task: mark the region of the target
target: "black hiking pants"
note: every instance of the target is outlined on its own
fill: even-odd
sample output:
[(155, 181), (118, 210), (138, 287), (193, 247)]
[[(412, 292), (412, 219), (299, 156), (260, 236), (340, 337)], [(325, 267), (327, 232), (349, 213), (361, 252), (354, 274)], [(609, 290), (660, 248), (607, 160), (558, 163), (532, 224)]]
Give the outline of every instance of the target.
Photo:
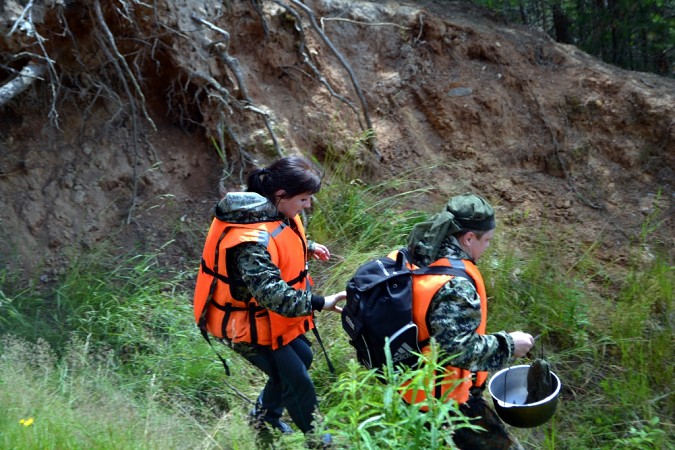
[(313, 354), (309, 342), (305, 336), (300, 336), (276, 351), (269, 348), (261, 348), (257, 354), (246, 357), (250, 362), (269, 376), (268, 380), (258, 400), (263, 411), (265, 419), (272, 421), (280, 418), (285, 407), (296, 426), (304, 433), (311, 431), (313, 427), (312, 420), (317, 404), (316, 392), (308, 371), (313, 359)]

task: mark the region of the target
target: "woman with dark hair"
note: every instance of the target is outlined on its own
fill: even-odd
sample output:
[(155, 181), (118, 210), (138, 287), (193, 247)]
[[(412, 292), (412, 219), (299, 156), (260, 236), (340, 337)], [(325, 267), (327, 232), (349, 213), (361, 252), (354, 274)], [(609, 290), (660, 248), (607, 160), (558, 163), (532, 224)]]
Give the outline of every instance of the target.
[(306, 238), (300, 213), (311, 205), (311, 196), (321, 188), (321, 173), (311, 161), (302, 157), (286, 157), (276, 161), (270, 166), (253, 171), (247, 179), (248, 191), (228, 193), (216, 206), (215, 215), (207, 237), (195, 293), (195, 318), (202, 330), (228, 343), (232, 349), (268, 375), (268, 380), (251, 414), (255, 426), (263, 428), (267, 424), (286, 433), (294, 430), (280, 419), (285, 408), (296, 426), (305, 434), (314, 430), (313, 416), (318, 405), (315, 389), (308, 373), (313, 357), (309, 341), (303, 334), (314, 328), (313, 311), (342, 311), (337, 303), (345, 298), (344, 292), (323, 297), (311, 291), (312, 281), (307, 272), (309, 254), (321, 260), (329, 260), (330, 254), (327, 248)]

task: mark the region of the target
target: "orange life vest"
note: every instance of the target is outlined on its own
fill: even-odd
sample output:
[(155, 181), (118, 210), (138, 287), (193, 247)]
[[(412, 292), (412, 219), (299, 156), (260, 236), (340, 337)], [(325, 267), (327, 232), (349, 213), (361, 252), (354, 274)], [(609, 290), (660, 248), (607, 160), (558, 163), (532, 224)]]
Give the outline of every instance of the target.
[[(419, 333), (418, 338), (419, 342), (428, 342), (431, 336), (427, 324), (427, 317), (431, 300), (441, 287), (453, 277), (452, 275), (422, 275), (413, 277), (413, 322), (417, 325)], [(472, 386), (481, 386), (485, 383), (488, 373), (481, 371), (474, 374), (468, 370), (450, 366), (445, 366), (445, 375), (436, 381), (436, 386), (432, 391), (437, 399), (446, 395), (460, 403), (465, 403), (469, 398), (469, 391)], [(481, 320), (476, 332), (482, 335), (486, 333), (487, 311), (487, 297), (484, 282), (480, 273), (475, 264), (468, 260), (449, 260), (444, 258), (434, 262), (429, 266), (449, 266), (463, 269), (473, 280), (480, 298)], [(404, 399), (409, 403), (418, 403), (424, 400), (425, 396), (424, 391), (404, 390), (402, 394)], [(430, 349), (430, 344), (422, 348), (422, 353), (428, 353)], [(397, 251), (388, 256), (395, 259)], [(475, 376), (475, 380), (471, 379)]]
[(300, 335), (314, 328), (312, 315), (296, 317), (286, 317), (261, 307), (254, 297), (244, 301), (234, 299), (231, 292), (232, 281), (228, 274), (226, 259), (227, 250), (241, 243), (248, 242), (255, 242), (265, 246), (270, 254), (272, 262), (280, 269), (282, 279), (295, 289), (304, 290), (310, 288), (311, 280), (307, 273), (307, 242), (301, 219), (296, 216), (291, 227), (282, 221), (260, 222), (248, 224), (230, 223), (214, 218), (207, 236), (202, 258), (201, 267), (197, 279), (193, 302), (195, 320), (201, 329), (218, 338), (225, 338), (234, 343), (243, 342), (278, 348), (288, 343)]

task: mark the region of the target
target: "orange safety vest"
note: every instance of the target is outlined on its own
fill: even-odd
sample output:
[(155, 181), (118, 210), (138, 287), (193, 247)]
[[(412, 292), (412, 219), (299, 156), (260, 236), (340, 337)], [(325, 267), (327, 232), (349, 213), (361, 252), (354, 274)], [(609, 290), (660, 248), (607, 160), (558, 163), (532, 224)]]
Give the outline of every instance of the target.
[(233, 343), (244, 342), (267, 346), (276, 349), (288, 343), (300, 335), (314, 328), (312, 315), (296, 317), (286, 317), (264, 308), (259, 305), (254, 297), (244, 301), (234, 299), (231, 292), (232, 281), (229, 277), (226, 261), (227, 250), (241, 243), (254, 242), (265, 246), (270, 254), (272, 262), (280, 269), (281, 278), (294, 288), (300, 290), (308, 289), (312, 283), (307, 271), (307, 241), (301, 219), (296, 216), (293, 220), (295, 227), (290, 226), (282, 221), (259, 222), (250, 224), (230, 223), (214, 218), (207, 236), (202, 258), (201, 267), (197, 279), (193, 302), (195, 319), (203, 333), (207, 332), (218, 338), (225, 338)]
[[(413, 322), (418, 326), (418, 342), (428, 342), (431, 336), (427, 324), (427, 316), (432, 298), (445, 283), (452, 279), (454, 275), (430, 275), (426, 274), (413, 277)], [(485, 371), (473, 373), (468, 370), (450, 366), (445, 366), (445, 375), (436, 381), (436, 385), (433, 391), (436, 398), (445, 398), (453, 399), (460, 403), (465, 403), (469, 398), (469, 391), (472, 386), (483, 386), (489, 373)], [(486, 333), (487, 313), (487, 297), (484, 282), (478, 269), (474, 263), (468, 260), (460, 260), (443, 258), (430, 264), (430, 266), (447, 266), (463, 269), (473, 280), (480, 298), (481, 320), (476, 332), (482, 335)], [(424, 400), (425, 396), (424, 390), (415, 392), (411, 389), (404, 389), (402, 393), (405, 400), (409, 403), (418, 403)], [(428, 353), (431, 345), (427, 345), (421, 349), (423, 353)], [(388, 256), (395, 259), (397, 251)], [(471, 379), (475, 376), (475, 380)]]

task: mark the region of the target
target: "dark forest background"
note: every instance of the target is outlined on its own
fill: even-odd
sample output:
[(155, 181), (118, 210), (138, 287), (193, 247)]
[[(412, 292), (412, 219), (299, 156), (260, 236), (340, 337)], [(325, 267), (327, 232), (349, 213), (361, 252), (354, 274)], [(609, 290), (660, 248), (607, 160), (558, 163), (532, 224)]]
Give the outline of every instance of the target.
[(558, 42), (574, 45), (606, 62), (631, 70), (651, 72), (664, 76), (675, 77), (675, 0), (474, 0), (473, 3), (485, 6), (503, 15), (508, 22), (524, 24), (542, 29)]

